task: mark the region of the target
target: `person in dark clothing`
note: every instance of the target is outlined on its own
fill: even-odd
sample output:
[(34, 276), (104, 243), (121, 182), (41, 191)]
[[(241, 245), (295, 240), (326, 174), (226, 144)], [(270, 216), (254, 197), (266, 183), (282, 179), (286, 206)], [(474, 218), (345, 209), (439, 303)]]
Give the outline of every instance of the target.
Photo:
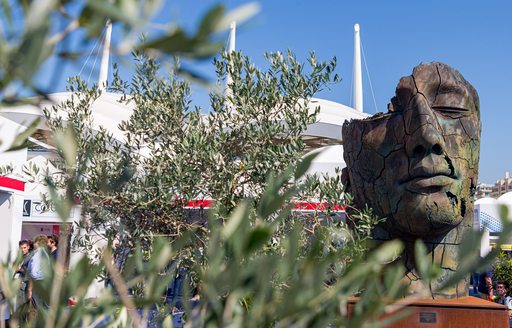
[(57, 261), (59, 239), (57, 235), (49, 235), (48, 238), (48, 247), (50, 254), (49, 254), (52, 260)]
[(26, 295), (27, 291), (28, 281), (29, 283), (28, 268), (28, 263), (32, 255), (32, 250), (33, 246), (31, 240), (21, 240), (19, 243), (20, 251), (21, 249), (22, 259), (20, 264), (13, 277), (20, 280), (20, 288), (18, 291), (15, 305), (15, 309), (23, 304), (28, 300)]
[(480, 274), (477, 288), (480, 298), (490, 300), (492, 301), (494, 296), (492, 271), (488, 270), (481, 273)]
[(507, 282), (500, 280), (499, 279), (496, 283), (496, 289), (495, 302), (506, 306), (508, 312), (509, 320), (509, 327), (512, 327), (512, 297), (508, 295), (509, 290), (509, 286)]
[(177, 270), (175, 278), (172, 280), (167, 289), (166, 296), (166, 303), (172, 305), (174, 309), (179, 310), (183, 310), (184, 307), (183, 304), (184, 285), (186, 281), (186, 274), (187, 270), (180, 266)]

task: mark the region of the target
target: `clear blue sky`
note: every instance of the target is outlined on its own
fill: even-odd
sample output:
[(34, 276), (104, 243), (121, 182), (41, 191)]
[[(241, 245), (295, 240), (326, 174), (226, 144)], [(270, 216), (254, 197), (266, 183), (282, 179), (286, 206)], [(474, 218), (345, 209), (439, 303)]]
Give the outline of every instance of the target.
[[(264, 52), (290, 49), (303, 61), (310, 51), (315, 51), (319, 59), (327, 59), (335, 55), (339, 61), (337, 71), (344, 80), (317, 96), (351, 106), (351, 95), (353, 48), (353, 25), (359, 22), (364, 53), (375, 96), (376, 108), (371, 94), (368, 78), (364, 75), (364, 96), (365, 112), (372, 113), (384, 111), (400, 77), (411, 73), (412, 68), (423, 61), (441, 61), (458, 69), (476, 88), (480, 96), (482, 129), (480, 164), (480, 181), (490, 183), (502, 177), (507, 170), (512, 171), (512, 152), (509, 145), (512, 137), (512, 128), (508, 128), (511, 122), (512, 72), (512, 4), (509, 0), (487, 1), (345, 1), (325, 0), (305, 1), (260, 1), (261, 12), (251, 20), (238, 28), (236, 48), (251, 57), (258, 66), (265, 67)], [(199, 1), (181, 0), (166, 2), (158, 18), (160, 22), (177, 21), (191, 29), (195, 28), (199, 19), (216, 1)], [(226, 8), (231, 9), (247, 1), (224, 1)], [(79, 65), (68, 69), (70, 75), (77, 74), (80, 69)], [(58, 83), (53, 91), (63, 91), (65, 83)], [(204, 96), (199, 96), (196, 101), (201, 105), (205, 105)], [(209, 65), (202, 64), (198, 68), (208, 73)], [(83, 72), (84, 78), (88, 77), (89, 72)]]

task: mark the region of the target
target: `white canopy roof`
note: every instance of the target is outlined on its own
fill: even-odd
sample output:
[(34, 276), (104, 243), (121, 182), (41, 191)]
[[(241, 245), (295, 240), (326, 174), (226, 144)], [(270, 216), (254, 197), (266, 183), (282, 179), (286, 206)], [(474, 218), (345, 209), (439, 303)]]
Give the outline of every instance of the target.
[[(306, 137), (321, 138), (325, 138), (341, 142), (341, 129), (344, 122), (351, 119), (361, 119), (369, 116), (368, 114), (357, 111), (347, 106), (327, 100), (316, 98), (312, 98), (309, 104), (312, 112), (318, 106), (320, 106), (320, 111), (317, 117), (317, 122), (308, 126), (307, 130), (303, 133)], [(92, 114), (94, 121), (94, 125), (97, 127), (101, 126), (113, 134), (117, 139), (121, 140), (123, 136), (121, 132), (118, 128), (120, 122), (129, 118), (132, 113), (134, 108), (133, 104), (118, 103), (122, 95), (104, 92), (92, 105)], [(44, 116), (40, 107), (29, 105), (20, 105), (22, 106), (5, 107), (0, 109), (0, 115), (18, 123), (24, 125), (28, 125), (35, 119)], [(50, 94), (49, 97), (53, 102), (44, 102), (41, 107), (48, 107), (62, 102), (71, 98), (74, 93), (66, 92)], [(40, 128), (45, 129), (44, 122), (41, 122)]]
[[(133, 104), (128, 105), (119, 103), (122, 94), (104, 93), (93, 103), (91, 110), (95, 129), (101, 126), (110, 132), (117, 140), (123, 140), (123, 135), (118, 126), (120, 122), (129, 118), (133, 111)], [(0, 108), (0, 115), (18, 123), (24, 125), (28, 125), (37, 118), (44, 117), (42, 108), (47, 108), (72, 98), (74, 93), (66, 92), (50, 94), (49, 97), (52, 101), (44, 102), (41, 107), (30, 105), (25, 105)], [(40, 129), (47, 129), (43, 120), (40, 124)], [(59, 113), (62, 117), (66, 117), (65, 113)]]
[(345, 105), (323, 99), (316, 98), (312, 98), (308, 106), (313, 110), (317, 107), (320, 106), (320, 111), (317, 117), (317, 122), (308, 126), (307, 130), (304, 133), (304, 135), (332, 139), (341, 142), (342, 138), (341, 131), (343, 124), (346, 120), (357, 119), (362, 119), (370, 116), (369, 114), (357, 111), (354, 109)]
[(512, 192), (508, 192), (498, 197), (497, 201), (502, 204), (504, 204), (512, 206)]
[(493, 198), (489, 197), (482, 197), (484, 198), (480, 198), (475, 201), (475, 205), (493, 204), (497, 204), (497, 200)]
[[(344, 121), (354, 119), (362, 119), (370, 115), (338, 103), (318, 98), (312, 98), (309, 103), (309, 107), (312, 112), (319, 106), (321, 110), (317, 116), (317, 122), (309, 125), (303, 135), (304, 140), (308, 145), (308, 150), (322, 150), (321, 155), (316, 158), (312, 165), (310, 172), (334, 174), (335, 167), (344, 167), (341, 129)], [(122, 95), (104, 92), (93, 104), (91, 110), (94, 128), (103, 127), (119, 140), (123, 140), (124, 136), (117, 126), (123, 121), (129, 119), (134, 109), (134, 104), (118, 103)], [(22, 105), (19, 106), (0, 108), (0, 115), (10, 120), (26, 126), (36, 119), (44, 116), (41, 108), (33, 105)], [(74, 93), (65, 92), (48, 95), (52, 102), (46, 102), (40, 107), (46, 107), (58, 104), (72, 98)], [(40, 125), (40, 129), (47, 129), (43, 120)], [(66, 113), (57, 113), (62, 117), (66, 117)]]

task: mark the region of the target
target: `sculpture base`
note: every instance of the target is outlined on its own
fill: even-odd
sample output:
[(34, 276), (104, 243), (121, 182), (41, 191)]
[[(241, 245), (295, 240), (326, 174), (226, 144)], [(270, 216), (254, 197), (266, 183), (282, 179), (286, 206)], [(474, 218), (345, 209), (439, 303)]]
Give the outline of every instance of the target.
[[(461, 327), (465, 328), (472, 327), (501, 328), (509, 327), (509, 323), (508, 312), (505, 306), (475, 297), (470, 296), (465, 298), (453, 299), (419, 300), (411, 303), (405, 304), (398, 300), (397, 305), (403, 304), (405, 306), (396, 311), (385, 315), (381, 318), (383, 319), (403, 311), (409, 311), (410, 313), (393, 324), (386, 327), (399, 328), (422, 327), (434, 328), (435, 327), (447, 327), (454, 328)], [(358, 299), (355, 298), (349, 301), (348, 310), (350, 316)]]

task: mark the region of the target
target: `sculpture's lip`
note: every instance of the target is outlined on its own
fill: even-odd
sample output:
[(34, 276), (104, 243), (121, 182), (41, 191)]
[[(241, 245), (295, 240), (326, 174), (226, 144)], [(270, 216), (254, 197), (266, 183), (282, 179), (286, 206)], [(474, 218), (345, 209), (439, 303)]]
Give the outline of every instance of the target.
[(400, 184), (405, 184), (413, 189), (437, 188), (441, 188), (452, 184), (456, 179), (456, 177), (450, 174), (444, 173), (427, 173), (423, 174), (418, 174), (407, 179)]

